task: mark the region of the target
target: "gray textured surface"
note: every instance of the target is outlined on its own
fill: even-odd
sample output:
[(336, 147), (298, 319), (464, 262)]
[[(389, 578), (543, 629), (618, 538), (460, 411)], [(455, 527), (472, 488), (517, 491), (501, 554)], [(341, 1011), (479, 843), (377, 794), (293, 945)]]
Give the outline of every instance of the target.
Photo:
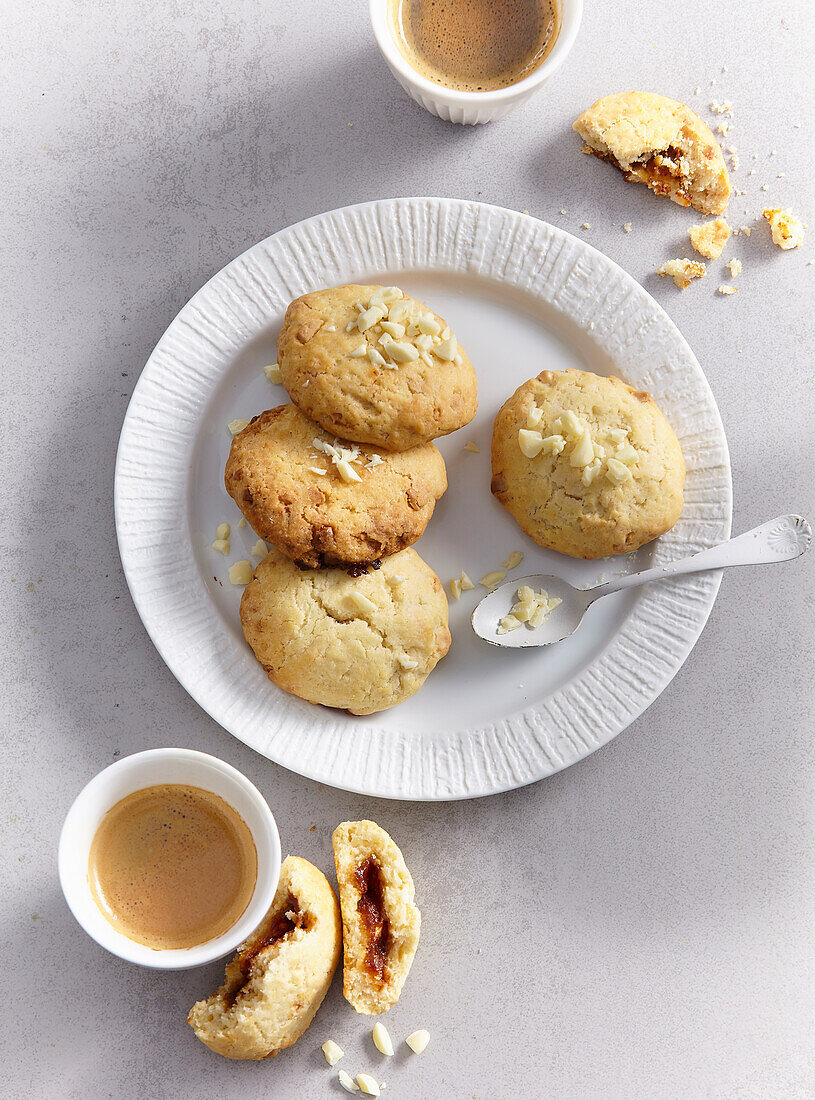
[(579, 156), (568, 125), (580, 108), (605, 91), (641, 84), (695, 102), (694, 89), (735, 103), (732, 139), (742, 158), (731, 220), (775, 196), (815, 224), (811, 171), (813, 68), (798, 52), (815, 34), (815, 13), (803, 2), (590, 3), (576, 51), (547, 89), (505, 121), (479, 131), (453, 129), (408, 102), (372, 47), (363, 4), (75, 2), (13, 4), (5, 0), (1, 183), (5, 246), (0, 287), (4, 318), (2, 586), (4, 699), (2, 920), (7, 1001), (3, 1094), (28, 1097), (337, 1096), (316, 1045), (329, 1034), (346, 1046), (348, 1068), (379, 1068), (364, 1019), (354, 1017), (335, 986), (312, 1029), (296, 1047), (270, 1064), (229, 1065), (201, 1048), (183, 1021), (190, 1001), (213, 987), (221, 968), (172, 976), (140, 972), (104, 954), (72, 923), (55, 880), (54, 853), (61, 820), (79, 786), (117, 754), (173, 742), (215, 752), (253, 777), (274, 807), (288, 848), (329, 867), (328, 830), (343, 817), (370, 814), (395, 834), (418, 881), (426, 932), (409, 985), (387, 1022), (395, 1037), (427, 1025), (434, 1043), (420, 1059), (399, 1057), (381, 1072), (392, 1097), (815, 1097), (815, 1007), (813, 805), (813, 561), (727, 575), (707, 630), (675, 682), (635, 725), (595, 756), (541, 784), (486, 801), (432, 806), (380, 803), (317, 787), (258, 758), (206, 718), (166, 671), (136, 618), (121, 577), (111, 523), (114, 448), (130, 390), (148, 353), (181, 304), (225, 261), (272, 230), (322, 209), (378, 196), (430, 193), (470, 196), (524, 209), (587, 235), (663, 301), (702, 361), (723, 413), (733, 459), (736, 531), (786, 509), (815, 512), (812, 476), (813, 235), (796, 254), (773, 252), (761, 230), (730, 249), (746, 263), (736, 297), (719, 298), (720, 264), (682, 295), (649, 273), (681, 248), (688, 216)]

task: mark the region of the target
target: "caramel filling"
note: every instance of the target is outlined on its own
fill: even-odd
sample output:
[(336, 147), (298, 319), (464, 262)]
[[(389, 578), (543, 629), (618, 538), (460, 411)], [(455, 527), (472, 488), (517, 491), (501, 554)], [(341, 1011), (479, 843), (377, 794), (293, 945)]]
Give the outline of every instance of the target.
[(230, 989), (226, 998), (229, 1005), (233, 1004), (248, 982), (255, 959), (266, 948), (284, 939), (297, 928), (310, 928), (313, 921), (309, 914), (300, 912), (298, 900), (290, 895), (281, 909), (272, 919), (263, 935), (249, 945), (236, 957), (235, 962), (242, 977), (234, 987)]
[(388, 957), (389, 923), (385, 914), (381, 873), (381, 868), (372, 856), (358, 866), (354, 872), (354, 877), (360, 896), (357, 906), (361, 919), (368, 932), (369, 938), (364, 964), (370, 974), (381, 982), (385, 982), (389, 977), (387, 963)]
[(644, 182), (655, 194), (671, 197), (681, 205), (690, 206), (690, 193), (692, 182), (684, 171), (686, 164), (685, 155), (677, 148), (671, 146), (645, 159), (632, 163), (630, 168), (624, 167), (612, 154), (591, 150), (596, 156), (611, 163), (623, 173), (627, 180)]

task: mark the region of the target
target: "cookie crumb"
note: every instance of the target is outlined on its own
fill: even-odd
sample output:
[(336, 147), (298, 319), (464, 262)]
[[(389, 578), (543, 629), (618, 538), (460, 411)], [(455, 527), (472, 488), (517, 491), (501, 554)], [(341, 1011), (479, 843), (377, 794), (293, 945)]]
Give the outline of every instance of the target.
[(227, 426), (229, 431), (233, 437), (243, 431), (248, 426), (249, 421), (245, 419), (237, 418), (230, 421)]
[(742, 270), (742, 262), (736, 258), (733, 258), (725, 265), (729, 268), (732, 279), (739, 276)]
[(245, 586), (251, 582), (253, 575), (253, 570), (249, 560), (241, 560), (234, 563), (229, 570), (229, 579), (232, 584), (238, 586)]
[(706, 267), (703, 263), (685, 258), (669, 260), (655, 270), (658, 275), (672, 278), (676, 287), (683, 290), (689, 286), (692, 280), (703, 277), (706, 273)]
[(731, 234), (730, 227), (724, 218), (718, 217), (712, 221), (690, 227), (689, 234), (692, 246), (697, 252), (709, 259), (714, 259), (718, 258)]
[(762, 211), (763, 216), (770, 226), (773, 242), (784, 251), (800, 246), (803, 242), (805, 225), (791, 211), (778, 208), (767, 208)]
[(738, 288), (734, 286), (728, 285), (720, 285), (717, 289), (719, 294), (726, 296), (736, 294)]
[(592, 227), (590, 223), (586, 222), (582, 223), (582, 228), (586, 229), (587, 230), (591, 230)]
[(264, 367), (264, 374), (269, 382), (276, 385), (282, 384), (282, 379), (279, 364), (276, 362)]
[(632, 231), (632, 224), (631, 222), (627, 222), (623, 224), (623, 228), (624, 232), (629, 233)]

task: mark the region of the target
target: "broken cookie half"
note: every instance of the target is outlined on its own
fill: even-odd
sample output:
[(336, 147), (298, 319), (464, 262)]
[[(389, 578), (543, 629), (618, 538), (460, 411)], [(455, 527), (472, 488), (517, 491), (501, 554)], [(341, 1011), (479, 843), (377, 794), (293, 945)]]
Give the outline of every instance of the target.
[(305, 859), (289, 856), (282, 865), (279, 884), (271, 907), (260, 926), (240, 947), (236, 956), (226, 967), (224, 983), (214, 995), (195, 1004), (186, 1018), (200, 1040), (217, 1053), (234, 1060), (262, 1060), (293, 1044), (309, 1025), (328, 990), (340, 957), (342, 928), (337, 898), (325, 875)]
[(344, 951), (344, 995), (357, 1012), (377, 1016), (392, 1007), (398, 999), (414, 958), (420, 935), (420, 913), (414, 901), (414, 884), (400, 850), (387, 833), (373, 822), (364, 820), (339, 824), (332, 837), (342, 916)]
[(615, 165), (630, 182), (644, 182), (655, 194), (667, 197), (677, 204), (711, 214), (722, 214), (726, 210), (731, 191), (729, 176), (721, 149), (710, 129), (699, 116), (683, 104), (658, 94), (635, 91), (603, 97), (598, 100), (576, 120), (573, 127), (586, 142), (585, 150)]

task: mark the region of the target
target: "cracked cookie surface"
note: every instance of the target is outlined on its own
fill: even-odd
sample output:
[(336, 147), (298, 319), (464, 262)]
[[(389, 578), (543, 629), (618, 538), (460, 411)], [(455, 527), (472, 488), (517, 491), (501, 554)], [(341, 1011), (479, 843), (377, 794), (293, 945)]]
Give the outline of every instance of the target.
[(655, 194), (666, 196), (677, 204), (711, 214), (724, 214), (731, 192), (729, 176), (719, 144), (709, 127), (698, 115), (683, 104), (655, 93), (633, 91), (601, 97), (576, 120), (573, 126), (586, 143), (586, 151), (612, 163), (621, 170), (628, 181), (645, 183)]
[[(474, 368), (459, 344), (461, 362), (442, 360), (431, 350), (428, 362), (422, 357), (390, 367), (375, 364), (366, 356), (350, 355), (362, 345), (364, 333), (347, 328), (359, 318), (358, 301), (366, 305), (375, 291), (383, 289), (373, 285), (349, 285), (308, 293), (289, 304), (277, 344), (282, 382), (294, 403), (328, 432), (354, 442), (370, 444), (391, 451), (401, 451), (450, 433), (470, 422), (477, 410), (477, 382)], [(426, 307), (403, 294), (406, 305), (430, 315), (446, 330), (446, 322)], [(382, 347), (378, 335), (374, 346)]]
[(450, 646), (447, 600), (439, 579), (412, 548), (387, 557), (379, 568), (354, 579), (341, 569), (303, 571), (273, 548), (257, 568), (241, 599), (240, 616), (244, 635), (270, 679), (281, 688), (311, 702), (347, 710), (355, 714), (368, 714), (391, 707), (414, 694)]
[[(682, 511), (685, 465), (677, 437), (649, 393), (635, 390), (618, 379), (571, 369), (561, 372), (545, 372), (523, 384), (501, 408), (495, 420), (492, 443), (492, 492), (526, 533), (540, 545), (578, 558), (591, 559), (632, 551), (673, 527)], [(592, 461), (599, 469), (591, 484), (584, 484), (584, 466), (573, 466), (570, 459), (577, 445), (573, 436), (559, 453), (540, 453), (529, 459), (519, 447), (519, 431), (527, 428), (532, 409), (542, 410), (537, 428), (543, 438), (558, 435), (561, 416), (570, 410), (585, 423), (593, 440), (606, 455)], [(637, 453), (624, 455), (634, 473), (620, 484), (611, 483), (605, 470), (624, 445)]]
[[(233, 440), (225, 472), (226, 488), (255, 532), (301, 566), (315, 568), (324, 565), (367, 564), (405, 548), (420, 538), (447, 483), (443, 457), (431, 442), (397, 454), (370, 447), (357, 448), (336, 439), (307, 418), (291, 403), (261, 413)], [(334, 445), (348, 455), (358, 452), (350, 463), (351, 471), (359, 480), (345, 481), (337, 463), (314, 443)]]

